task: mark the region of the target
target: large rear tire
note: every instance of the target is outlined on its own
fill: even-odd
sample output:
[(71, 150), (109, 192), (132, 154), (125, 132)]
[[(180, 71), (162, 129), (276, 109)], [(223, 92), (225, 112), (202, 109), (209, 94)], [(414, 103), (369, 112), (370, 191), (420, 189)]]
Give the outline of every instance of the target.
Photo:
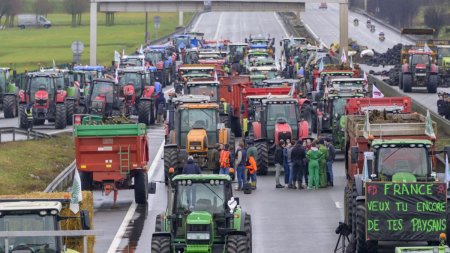
[(17, 105), (16, 96), (14, 95), (5, 95), (3, 98), (3, 105), (4, 117), (7, 118), (13, 118), (17, 116)]
[(90, 191), (92, 190), (93, 180), (93, 176), (91, 172), (85, 172), (79, 171), (80, 178), (81, 182), (81, 189), (85, 191)]
[(73, 117), (75, 110), (75, 101), (73, 100), (66, 100), (66, 105), (67, 121), (67, 125), (72, 125), (73, 123)]
[(364, 204), (365, 203), (358, 203), (356, 213), (357, 211), (356, 218), (356, 244), (357, 252), (360, 253), (376, 253), (377, 251), (378, 245), (378, 241), (366, 240), (366, 217), (365, 219), (366, 212), (366, 208)]
[(138, 122), (146, 124), (147, 126), (150, 125), (151, 114), (153, 113), (152, 110), (152, 101), (150, 100), (140, 100), (138, 107)]
[(427, 89), (428, 93), (435, 93), (437, 92), (437, 88), (439, 80), (439, 76), (437, 75), (431, 75), (429, 78), (427, 86)]
[(412, 76), (409, 74), (403, 74), (402, 83), (402, 87), (404, 92), (407, 93), (412, 92), (412, 82), (413, 84)]
[(148, 176), (147, 171), (143, 170), (137, 170), (134, 176), (134, 188), (135, 202), (138, 204), (146, 204), (148, 199)]
[(28, 124), (26, 112), (26, 106), (25, 104), (21, 104), (19, 107), (19, 127), (23, 129), (27, 129), (28, 128)]
[(345, 211), (344, 209), (345, 215), (345, 222), (351, 230), (352, 229), (353, 215), (352, 217), (353, 209), (353, 198), (352, 193), (353, 195), (352, 189), (348, 186), (346, 186), (345, 189), (344, 199)]
[(239, 253), (248, 252), (248, 246), (247, 237), (243, 235), (230, 235), (227, 237), (226, 252), (227, 253)]
[(169, 168), (174, 167), (175, 170), (178, 163), (178, 150), (175, 148), (164, 148), (164, 175), (165, 183), (167, 184), (169, 180)]
[(258, 152), (257, 153), (257, 162), (258, 174), (263, 175), (267, 175), (268, 171), (269, 164), (268, 149), (267, 143), (265, 141), (263, 142), (255, 142), (255, 146)]
[(151, 247), (151, 253), (170, 253), (171, 249), (171, 242), (170, 237), (157, 236), (153, 236), (152, 238)]
[(58, 129), (62, 129), (66, 128), (67, 124), (67, 118), (66, 107), (64, 103), (59, 103), (56, 105), (55, 120), (55, 128)]
[(244, 229), (246, 233), (247, 237), (247, 253), (252, 253), (252, 230), (251, 219), (251, 215), (247, 214), (245, 216), (244, 225)]

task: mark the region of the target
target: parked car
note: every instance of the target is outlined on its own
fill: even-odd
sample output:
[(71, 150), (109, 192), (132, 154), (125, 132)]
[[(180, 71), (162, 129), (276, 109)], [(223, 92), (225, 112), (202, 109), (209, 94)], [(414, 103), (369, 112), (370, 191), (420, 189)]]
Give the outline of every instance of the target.
[(20, 14), (22, 15), (18, 15), (18, 27), (22, 29), (24, 29), (27, 27), (39, 27), (50, 28), (52, 24), (51, 21), (50, 21), (43, 16), (42, 15), (26, 14)]

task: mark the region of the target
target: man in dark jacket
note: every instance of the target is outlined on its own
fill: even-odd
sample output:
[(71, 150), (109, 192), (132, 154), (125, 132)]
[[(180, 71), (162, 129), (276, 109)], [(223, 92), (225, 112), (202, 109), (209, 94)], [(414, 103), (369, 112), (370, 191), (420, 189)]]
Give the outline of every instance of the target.
[(304, 161), (306, 157), (306, 152), (303, 146), (303, 144), (301, 140), (299, 140), (292, 150), (291, 158), (293, 162), (293, 177), (291, 181), (294, 187), (295, 185), (297, 180), (298, 182), (298, 189), (304, 189), (302, 182), (303, 174), (307, 171), (304, 167)]
[(160, 92), (157, 99), (156, 103), (157, 115), (157, 119), (158, 123), (163, 123), (164, 121), (164, 110), (166, 102), (165, 98), (164, 93)]
[(275, 154), (274, 161), (276, 168), (276, 176), (275, 174), (276, 182), (276, 188), (283, 188), (286, 186), (281, 185), (280, 182), (280, 175), (281, 171), (283, 168), (284, 156), (283, 158), (284, 142), (283, 140), (280, 140), (278, 144), (275, 149)]
[(332, 166), (335, 159), (336, 152), (334, 147), (332, 144), (332, 140), (331, 138), (327, 138), (325, 143), (328, 150), (328, 157), (326, 163), (327, 169), (327, 173), (328, 185), (330, 186), (334, 186), (333, 181), (333, 175)]
[(189, 156), (187, 162), (184, 166), (182, 172), (182, 174), (200, 174), (202, 173), (200, 167), (195, 163), (194, 162), (193, 156)]

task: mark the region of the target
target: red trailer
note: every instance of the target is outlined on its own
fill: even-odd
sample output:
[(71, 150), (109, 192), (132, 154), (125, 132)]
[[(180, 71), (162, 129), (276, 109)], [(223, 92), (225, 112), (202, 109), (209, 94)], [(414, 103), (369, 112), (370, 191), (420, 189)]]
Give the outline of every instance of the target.
[(411, 97), (397, 97), (375, 98), (351, 98), (347, 99), (347, 103), (345, 109), (345, 115), (358, 115), (363, 114), (367, 111), (377, 110), (381, 111), (385, 110), (390, 112), (409, 113), (411, 112)]
[(107, 196), (112, 191), (114, 191), (114, 203), (116, 202), (118, 189), (134, 189), (136, 203), (141, 204), (147, 203), (148, 193), (148, 177), (147, 173), (148, 169), (149, 155), (145, 124), (115, 124), (113, 125), (77, 125), (74, 130), (76, 154), (76, 164), (81, 178), (83, 190), (91, 190), (94, 185), (100, 185)]

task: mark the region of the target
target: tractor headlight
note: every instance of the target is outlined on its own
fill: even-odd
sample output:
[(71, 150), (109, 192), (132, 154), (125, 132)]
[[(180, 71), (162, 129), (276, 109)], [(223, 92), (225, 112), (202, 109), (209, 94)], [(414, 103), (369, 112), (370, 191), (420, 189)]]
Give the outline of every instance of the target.
[(187, 235), (187, 239), (190, 240), (210, 240), (210, 234), (208, 233), (196, 233), (188, 232)]

